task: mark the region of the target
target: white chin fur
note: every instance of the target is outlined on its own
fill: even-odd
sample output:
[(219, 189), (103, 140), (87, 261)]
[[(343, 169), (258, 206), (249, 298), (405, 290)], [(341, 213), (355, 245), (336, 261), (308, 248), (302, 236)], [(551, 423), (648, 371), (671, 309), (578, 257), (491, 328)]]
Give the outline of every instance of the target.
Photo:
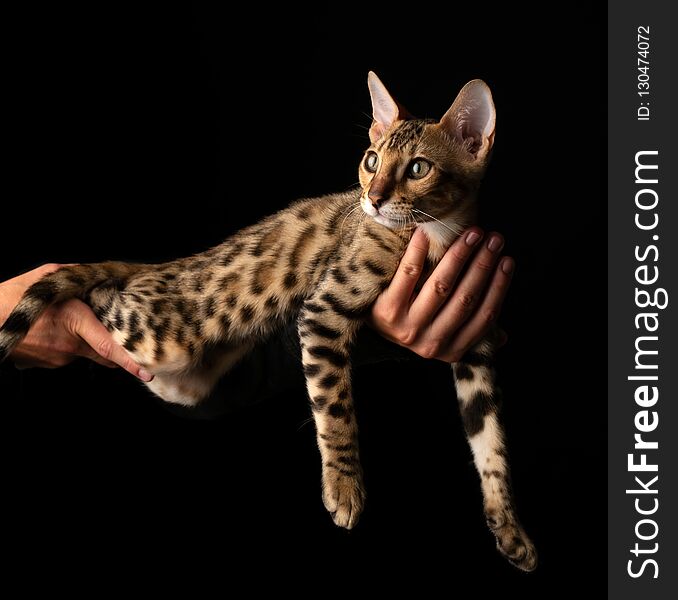
[(378, 223), (392, 229), (396, 228), (398, 224), (396, 221), (378, 213), (378, 210), (374, 208), (374, 206), (363, 198), (361, 198), (361, 207), (364, 212), (371, 217)]
[(445, 252), (458, 236), (458, 235), (440, 223), (431, 220), (430, 222), (419, 224), (418, 228), (424, 231), (430, 241), (429, 250), (429, 257), (435, 261), (439, 260)]
[(376, 222), (385, 226), (391, 229), (395, 229), (397, 225), (396, 221), (393, 220), (380, 214), (374, 217), (375, 222)]
[(361, 197), (360, 202), (361, 207), (364, 212), (369, 216), (374, 217), (378, 215), (378, 211), (370, 202), (366, 201), (364, 197)]

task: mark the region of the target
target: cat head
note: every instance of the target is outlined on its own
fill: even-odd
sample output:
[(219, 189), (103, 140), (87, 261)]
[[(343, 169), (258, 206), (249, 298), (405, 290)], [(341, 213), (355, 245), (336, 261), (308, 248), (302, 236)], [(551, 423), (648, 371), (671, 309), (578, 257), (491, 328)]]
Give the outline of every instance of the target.
[(482, 80), (473, 80), (464, 86), (449, 109), (439, 121), (414, 118), (393, 98), (376, 75), (371, 71), (367, 77), (373, 110), (373, 122), (369, 132), (371, 144), (361, 161), (359, 173), (362, 190), (360, 200), (363, 211), (384, 226), (395, 229), (415, 223), (424, 229), (432, 241), (447, 246), (474, 218), (474, 205), (477, 190), (488, 163), (495, 132), (495, 111), (489, 87)]

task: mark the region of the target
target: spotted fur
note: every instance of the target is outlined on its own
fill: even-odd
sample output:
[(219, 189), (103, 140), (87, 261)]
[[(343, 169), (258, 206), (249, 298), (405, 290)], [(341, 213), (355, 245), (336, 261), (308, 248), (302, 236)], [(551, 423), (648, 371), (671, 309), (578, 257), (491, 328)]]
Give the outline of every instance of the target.
[[(303, 364), (322, 460), (323, 500), (337, 525), (351, 529), (360, 517), (365, 498), (350, 377), (351, 345), (373, 302), (390, 281), (415, 227), (421, 227), (430, 239), (429, 264), (432, 268), (459, 233), (474, 221), (477, 190), (486, 167), (494, 136), (494, 109), (488, 87), (478, 80), (467, 84), (441, 121), (412, 119), (391, 97), (373, 73), (369, 79), (375, 117), (369, 133), (372, 143), (360, 168), (360, 190), (300, 201), (227, 239), (224, 243), (201, 254), (158, 265), (115, 263), (67, 266), (35, 283), (26, 293), (0, 330), (0, 361), (6, 359), (48, 305), (76, 296), (86, 302), (133, 359), (156, 377), (147, 386), (164, 401), (195, 406), (208, 395), (217, 381), (258, 342), (285, 324), (297, 321)], [(493, 342), (488, 338), (454, 365), (457, 393), (464, 425), (481, 480), (487, 521), (497, 540), (499, 550), (521, 569), (530, 570), (537, 564), (534, 548), (517, 520), (510, 489), (508, 464), (499, 417), (499, 396), (491, 364)], [(410, 170), (417, 159), (430, 167), (425, 176), (415, 177)]]

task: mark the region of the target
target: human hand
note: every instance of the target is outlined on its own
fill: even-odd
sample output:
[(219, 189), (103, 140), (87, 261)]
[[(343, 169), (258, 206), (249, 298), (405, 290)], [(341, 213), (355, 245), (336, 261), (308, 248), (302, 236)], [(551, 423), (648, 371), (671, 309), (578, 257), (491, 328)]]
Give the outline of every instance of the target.
[[(56, 368), (66, 365), (78, 357), (85, 357), (105, 366), (113, 368), (119, 366), (143, 381), (149, 382), (153, 377), (134, 362), (124, 349), (113, 341), (112, 336), (87, 305), (79, 300), (73, 299), (48, 307), (40, 317), (23, 340), (14, 350), (10, 356), (18, 366)], [(30, 286), (47, 274), (59, 269), (61, 265), (47, 264), (0, 284), (0, 324), (4, 322), (25, 292)]]
[[(514, 267), (513, 258), (499, 256), (505, 240), (496, 232), (488, 235), (485, 243), (480, 245), (485, 233), (475, 227), (468, 230), (453, 243), (418, 293), (414, 294), (415, 288), (423, 269), (428, 249), (428, 240), (421, 230), (416, 230), (389, 287), (384, 290), (372, 307), (369, 323), (384, 337), (411, 350), (422, 357), (451, 362), (458, 362), (467, 351), (483, 338), (497, 318), (510, 283)], [(462, 271), (470, 259), (470, 265), (462, 276)]]

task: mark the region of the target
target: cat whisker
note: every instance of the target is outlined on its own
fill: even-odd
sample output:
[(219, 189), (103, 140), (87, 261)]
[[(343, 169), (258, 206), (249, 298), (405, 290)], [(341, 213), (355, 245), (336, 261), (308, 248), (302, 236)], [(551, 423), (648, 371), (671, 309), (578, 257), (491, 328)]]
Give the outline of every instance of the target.
[(449, 225), (427, 213), (418, 209), (411, 209), (412, 211), (420, 214), (425, 216), (438, 223), (449, 230), (456, 235), (460, 235), (463, 231), (463, 229), (450, 227)]
[[(356, 203), (352, 203), (347, 205), (342, 211), (342, 214), (346, 213), (350, 213), (358, 207), (360, 207), (360, 202), (359, 199)], [(360, 184), (359, 183), (354, 185), (350, 187), (357, 187), (355, 186)]]
[[(357, 204), (353, 204), (353, 203), (348, 205), (344, 208), (342, 209), (341, 214), (342, 215), (346, 218), (360, 205), (359, 202)], [(343, 226), (343, 221), (342, 224)]]
[(408, 220), (411, 224), (415, 228), (417, 223), (416, 220), (410, 210), (407, 215)]
[(406, 214), (399, 217), (399, 223), (401, 223), (401, 227), (406, 230), (409, 224), (408, 221), (408, 215)]
[(416, 225), (416, 222), (411, 214), (411, 210), (409, 210), (408, 213), (395, 215), (389, 218), (395, 221), (399, 229), (404, 230)]
[(305, 426), (314, 421), (314, 417), (310, 417), (302, 421), (297, 429), (297, 433), (299, 431)]
[(364, 111), (360, 111), (363, 115), (369, 119), (370, 123), (374, 122), (373, 121), (373, 116), (369, 114)]
[(355, 211), (361, 208), (360, 203), (355, 204), (357, 205), (352, 206), (343, 219), (341, 224), (339, 233), (339, 237), (342, 238), (343, 233), (343, 229), (346, 221)]

